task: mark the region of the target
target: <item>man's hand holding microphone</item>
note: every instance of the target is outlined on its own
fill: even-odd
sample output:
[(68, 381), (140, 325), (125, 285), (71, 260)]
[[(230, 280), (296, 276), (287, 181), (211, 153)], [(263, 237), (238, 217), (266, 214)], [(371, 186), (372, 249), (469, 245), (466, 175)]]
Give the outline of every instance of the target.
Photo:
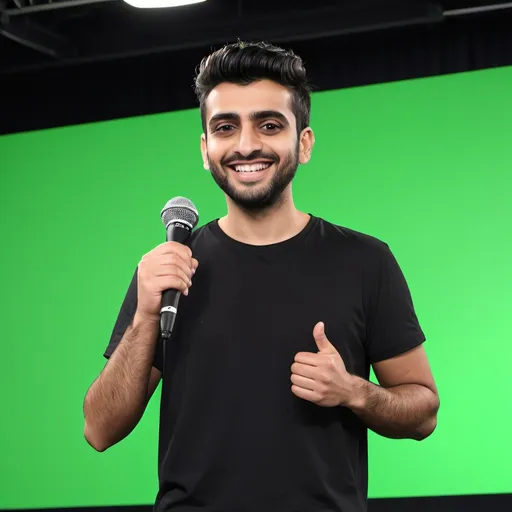
[(158, 320), (160, 315), (162, 294), (165, 290), (172, 289), (176, 290), (187, 296), (189, 289), (192, 284), (192, 278), (199, 264), (198, 260), (192, 257), (192, 252), (189, 247), (179, 242), (172, 241), (161, 244), (143, 256), (138, 266), (138, 285), (137, 290), (138, 302), (136, 315), (143, 318)]
[(165, 344), (171, 334), (181, 294), (188, 295), (193, 276), (199, 264), (186, 244), (193, 229), (198, 223), (198, 213), (192, 202), (185, 198), (177, 197), (169, 201), (161, 212), (161, 218), (166, 230), (166, 242), (159, 245), (142, 257), (137, 268), (137, 307), (133, 318), (101, 373), (88, 390), (84, 402), (84, 435), (89, 444), (98, 451), (103, 451), (128, 435), (138, 423), (152, 394), (160, 381), (162, 372), (153, 366), (158, 338), (162, 337), (164, 341), (164, 355), (163, 362), (165, 366)]

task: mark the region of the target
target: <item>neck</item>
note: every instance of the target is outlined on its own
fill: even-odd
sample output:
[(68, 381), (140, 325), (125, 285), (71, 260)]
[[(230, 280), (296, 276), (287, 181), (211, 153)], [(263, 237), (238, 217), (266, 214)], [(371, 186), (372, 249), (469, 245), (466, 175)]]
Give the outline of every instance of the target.
[(240, 242), (252, 245), (268, 245), (281, 242), (293, 237), (302, 231), (310, 219), (309, 215), (296, 209), (291, 194), (291, 187), (287, 188), (277, 203), (268, 209), (257, 211), (249, 211), (245, 210), (232, 201), (229, 197), (226, 198), (228, 211), (227, 215), (219, 220), (219, 227), (230, 237)]

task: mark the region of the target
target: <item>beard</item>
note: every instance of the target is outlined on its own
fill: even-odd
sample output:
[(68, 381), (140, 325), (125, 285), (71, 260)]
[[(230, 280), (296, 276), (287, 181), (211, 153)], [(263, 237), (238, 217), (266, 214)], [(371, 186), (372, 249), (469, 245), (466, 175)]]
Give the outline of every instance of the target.
[(246, 159), (247, 161), (261, 159), (273, 160), (275, 170), (268, 185), (262, 186), (258, 182), (246, 184), (244, 189), (240, 190), (230, 182), (229, 171), (224, 171), (222, 167), (215, 165), (208, 157), (209, 169), (214, 180), (227, 196), (243, 210), (251, 212), (259, 212), (270, 208), (278, 203), (284, 190), (285, 190), (294, 178), (298, 168), (299, 158), (299, 144), (297, 143), (295, 151), (291, 151), (288, 155), (282, 162), (274, 155), (270, 155), (259, 153), (252, 154)]

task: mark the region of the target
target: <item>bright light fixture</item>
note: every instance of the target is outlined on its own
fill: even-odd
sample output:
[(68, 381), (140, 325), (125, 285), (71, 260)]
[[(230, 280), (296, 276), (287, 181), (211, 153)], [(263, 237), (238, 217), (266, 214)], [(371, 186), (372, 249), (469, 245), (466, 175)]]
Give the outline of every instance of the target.
[(138, 8), (160, 8), (173, 7), (191, 4), (198, 3), (206, 0), (123, 0), (128, 4)]

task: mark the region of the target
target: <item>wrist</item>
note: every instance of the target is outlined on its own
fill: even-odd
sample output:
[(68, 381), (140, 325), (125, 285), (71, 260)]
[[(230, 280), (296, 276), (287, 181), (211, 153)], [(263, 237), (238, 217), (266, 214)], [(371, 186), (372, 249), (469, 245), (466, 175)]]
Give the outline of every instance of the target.
[(350, 398), (346, 406), (355, 412), (364, 410), (366, 407), (368, 391), (368, 382), (360, 377), (351, 374), (352, 386), (352, 393)]
[(147, 313), (142, 311), (136, 310), (133, 321), (134, 326), (142, 324), (159, 324), (160, 318), (159, 314), (155, 314)]

